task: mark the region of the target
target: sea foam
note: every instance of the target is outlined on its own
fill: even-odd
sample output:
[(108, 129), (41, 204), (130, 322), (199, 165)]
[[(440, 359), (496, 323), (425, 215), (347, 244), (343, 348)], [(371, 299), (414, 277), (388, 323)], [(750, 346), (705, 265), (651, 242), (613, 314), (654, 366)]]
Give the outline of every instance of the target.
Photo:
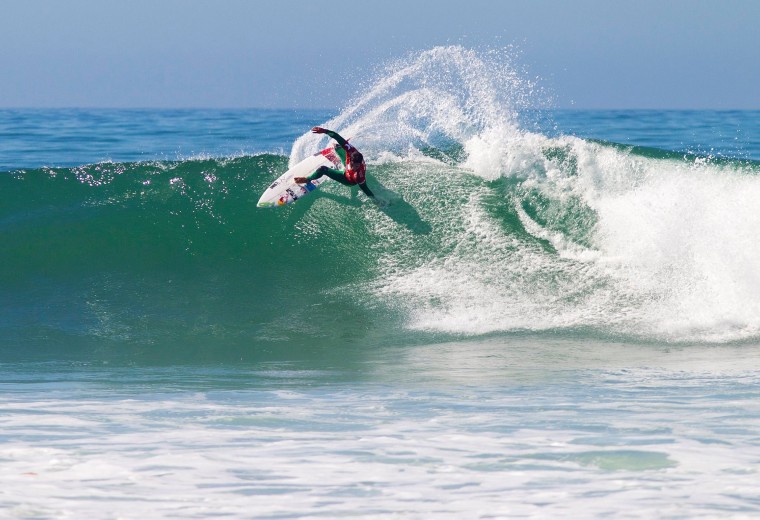
[[(754, 237), (759, 224), (753, 201), (758, 200), (760, 185), (752, 164), (662, 153), (643, 153), (630, 147), (594, 142), (571, 136), (551, 137), (521, 128), (520, 113), (545, 100), (543, 92), (517, 69), (513, 50), (478, 52), (454, 46), (437, 48), (391, 64), (368, 91), (325, 125), (350, 135), (376, 165), (398, 161), (400, 170), (388, 171), (385, 179), (400, 184), (402, 176), (413, 177), (417, 189), (429, 197), (416, 196), (424, 215), (438, 225), (439, 252), (424, 252), (410, 244), (390, 248), (382, 265), (393, 266), (379, 278), (377, 293), (386, 298), (410, 301), (408, 327), (471, 335), (514, 330), (591, 329), (607, 334), (676, 341), (732, 341), (756, 336), (760, 330), (760, 281), (753, 262), (760, 250)], [(318, 136), (306, 134), (294, 144), (290, 162), (296, 161), (326, 143)], [(386, 243), (409, 241), (395, 236), (395, 228), (376, 229)], [(432, 157), (439, 165), (420, 163), (419, 156)], [(473, 184), (463, 179), (469, 176), (482, 180)]]

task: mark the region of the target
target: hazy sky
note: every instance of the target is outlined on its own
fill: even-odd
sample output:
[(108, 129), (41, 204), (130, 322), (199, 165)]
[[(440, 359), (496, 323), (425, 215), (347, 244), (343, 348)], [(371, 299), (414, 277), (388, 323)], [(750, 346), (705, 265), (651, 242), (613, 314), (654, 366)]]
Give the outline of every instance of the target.
[(541, 80), (540, 84), (553, 92), (558, 107), (599, 108), (760, 108), (760, 0), (466, 0), (388, 0), (347, 2), (227, 0), (0, 0), (0, 107), (251, 107), (336, 108), (358, 90), (361, 80), (387, 60), (441, 45), (456, 44), (475, 49), (516, 44), (521, 50), (520, 63)]

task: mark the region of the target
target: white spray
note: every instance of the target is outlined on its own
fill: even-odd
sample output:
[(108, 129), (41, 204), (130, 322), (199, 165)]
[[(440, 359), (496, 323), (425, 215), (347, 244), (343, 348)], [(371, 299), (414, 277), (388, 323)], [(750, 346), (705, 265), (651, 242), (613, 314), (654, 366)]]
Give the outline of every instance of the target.
[[(716, 164), (705, 161), (647, 158), (618, 147), (606, 146), (572, 137), (551, 138), (522, 130), (517, 123), (519, 112), (529, 107), (538, 94), (535, 85), (514, 69), (511, 50), (480, 53), (458, 47), (439, 47), (390, 65), (374, 86), (326, 125), (350, 136), (375, 164), (402, 160), (401, 173), (386, 180), (400, 186), (415, 178), (407, 198), (431, 222), (438, 241), (434, 252), (412, 245), (418, 238), (392, 225), (376, 212), (365, 212), (386, 247), (375, 295), (410, 303), (408, 327), (464, 334), (479, 334), (511, 330), (594, 329), (608, 334), (674, 341), (732, 341), (760, 335), (760, 276), (757, 272), (760, 178), (743, 171), (737, 163)], [(427, 147), (446, 151), (454, 147), (461, 151), (455, 163), (427, 165), (417, 160)], [(518, 219), (523, 229), (518, 234), (487, 209), (495, 193)], [(291, 161), (300, 160), (320, 147), (319, 137), (306, 134), (294, 144)], [(578, 234), (552, 223), (572, 221), (571, 210), (591, 217), (577, 220)], [(527, 209), (539, 198), (552, 207), (536, 207), (546, 217), (541, 224)], [(488, 182), (465, 182), (474, 176)]]

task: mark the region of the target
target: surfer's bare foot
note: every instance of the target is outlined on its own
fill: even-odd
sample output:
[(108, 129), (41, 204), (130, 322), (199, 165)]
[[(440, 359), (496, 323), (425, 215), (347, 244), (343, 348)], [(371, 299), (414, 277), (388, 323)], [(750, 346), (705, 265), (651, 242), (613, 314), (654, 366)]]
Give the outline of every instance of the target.
[(294, 177), (294, 182), (298, 184), (304, 184), (308, 182), (308, 179), (305, 177)]

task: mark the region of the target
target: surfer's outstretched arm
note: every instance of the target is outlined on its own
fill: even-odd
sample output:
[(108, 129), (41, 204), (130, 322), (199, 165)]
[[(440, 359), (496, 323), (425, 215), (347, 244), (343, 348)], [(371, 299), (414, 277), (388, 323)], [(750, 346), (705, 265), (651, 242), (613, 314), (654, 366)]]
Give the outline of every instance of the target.
[(336, 141), (337, 141), (340, 146), (343, 147), (347, 144), (347, 141), (341, 136), (336, 132), (319, 127), (313, 127), (312, 132), (320, 134), (324, 133)]

